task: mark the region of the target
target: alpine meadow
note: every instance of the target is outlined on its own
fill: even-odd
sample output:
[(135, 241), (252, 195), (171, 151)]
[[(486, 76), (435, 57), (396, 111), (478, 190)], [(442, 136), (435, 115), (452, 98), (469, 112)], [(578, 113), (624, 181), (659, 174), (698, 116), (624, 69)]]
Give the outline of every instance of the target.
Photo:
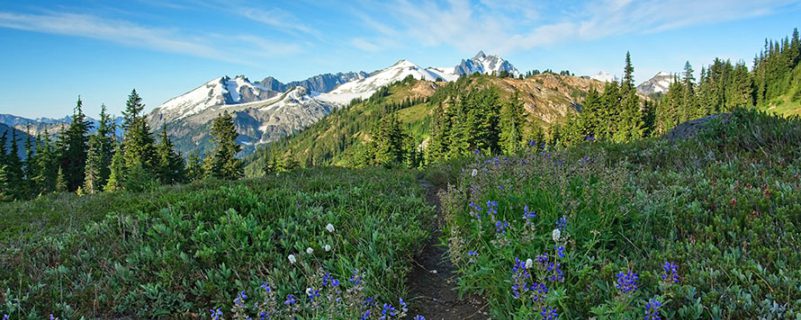
[(247, 2), (239, 0), (94, 2), (48, 1), (0, 4), (0, 67), (8, 74), (0, 84), (0, 317), (4, 320), (27, 319), (431, 319), (801, 319), (801, 91), (801, 0), (687, 2), (678, 0), (525, 1), (437, 0)]

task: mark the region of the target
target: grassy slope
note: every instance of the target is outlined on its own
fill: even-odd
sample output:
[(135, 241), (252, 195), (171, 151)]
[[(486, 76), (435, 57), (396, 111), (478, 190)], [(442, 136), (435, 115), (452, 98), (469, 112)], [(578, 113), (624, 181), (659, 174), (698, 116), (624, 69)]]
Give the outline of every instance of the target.
[[(798, 247), (801, 201), (801, 119), (786, 119), (738, 110), (730, 123), (715, 125), (700, 137), (672, 143), (661, 139), (622, 145), (586, 144), (565, 151), (537, 153), (509, 159), (482, 159), (467, 166), (457, 189), (450, 190), (445, 206), (450, 234), (448, 241), (455, 262), (460, 266), (462, 290), (487, 296), (494, 318), (537, 319), (543, 308), (555, 308), (565, 318), (642, 318), (647, 300), (654, 298), (663, 302), (662, 317), (669, 319), (728, 318), (797, 318), (801, 313), (801, 274), (796, 267), (801, 263), (801, 252)], [(629, 271), (639, 274), (638, 289), (628, 294), (616, 288), (618, 273)], [(549, 293), (534, 301), (535, 292), (521, 289), (521, 299), (514, 299), (512, 284), (545, 283)], [(541, 254), (548, 260), (533, 264), (530, 276), (511, 272), (516, 259), (534, 259)], [(663, 280), (663, 265), (668, 260), (678, 265), (678, 279), (674, 284), (671, 273)], [(552, 232), (561, 216), (567, 218), (559, 242), (554, 242)], [(527, 223), (523, 217), (525, 205), (538, 215)], [(487, 201), (497, 201), (497, 213), (487, 212)], [(498, 233), (497, 221), (510, 223), (504, 232)], [(564, 246), (564, 257), (559, 257), (556, 246)], [(469, 208), (470, 201), (481, 207), (480, 211)], [(477, 169), (477, 177), (470, 177), (471, 168)]]
[[(360, 269), (366, 285), (365, 293), (389, 302), (403, 294), (406, 274), (415, 251), (428, 235), (424, 228), (435, 212), (426, 204), (413, 172), (370, 169), (356, 171), (330, 168), (295, 172), (278, 176), (234, 182), (210, 181), (177, 187), (166, 187), (152, 193), (138, 194), (120, 193), (77, 197), (73, 195), (50, 196), (33, 201), (0, 204), (0, 231), (0, 314), (9, 313), (14, 318), (42, 318), (51, 313), (63, 318), (131, 316), (135, 318), (171, 317), (184, 318), (205, 314), (209, 307), (221, 305), (227, 314), (235, 293), (243, 289), (255, 296), (261, 281), (270, 281), (281, 303), (289, 292), (303, 298), (306, 286), (319, 287), (321, 269), (346, 282), (353, 269)], [(343, 305), (335, 312), (341, 316), (355, 318), (363, 309)], [(299, 314), (322, 316), (318, 311), (302, 309)], [(298, 263), (292, 266), (287, 259), (288, 254), (297, 255)], [(335, 226), (335, 233), (326, 232), (328, 222)], [(313, 257), (304, 253), (307, 247), (315, 249)], [(331, 253), (324, 250), (325, 244), (332, 247)]]
[[(379, 122), (387, 104), (399, 103), (408, 98), (431, 98), (442, 88), (444, 84), (422, 81), (391, 85), (389, 95), (372, 102), (363, 102), (334, 113), (302, 132), (285, 140), (269, 146), (279, 154), (284, 154), (288, 149), (294, 155), (323, 154), (328, 155), (317, 164), (344, 166), (351, 166), (353, 156), (362, 142), (366, 140), (373, 125)], [(593, 80), (550, 74), (543, 74), (524, 80), (483, 76), (476, 76), (469, 78), (467, 88), (484, 87), (493, 87), (499, 90), (503, 101), (510, 100), (514, 92), (519, 92), (531, 123), (546, 127), (564, 120), (567, 114), (575, 111), (574, 105), (581, 102), (590, 88), (601, 89), (602, 83)], [(396, 111), (400, 122), (407, 126), (407, 130), (418, 142), (427, 139), (433, 107), (431, 103), (423, 103)], [(252, 157), (246, 171), (249, 176), (261, 175), (263, 151)]]
[(787, 93), (769, 102), (765, 109), (774, 113), (786, 116), (801, 116), (801, 66), (797, 66), (792, 76), (793, 78), (793, 82)]

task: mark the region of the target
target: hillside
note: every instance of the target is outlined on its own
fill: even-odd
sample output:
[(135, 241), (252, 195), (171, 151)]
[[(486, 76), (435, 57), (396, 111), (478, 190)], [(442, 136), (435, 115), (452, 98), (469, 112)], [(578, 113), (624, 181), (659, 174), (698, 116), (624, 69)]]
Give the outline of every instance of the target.
[(505, 78), (490, 76), (471, 76), (452, 83), (423, 81), (410, 78), (390, 86), (364, 101), (356, 103), (335, 112), (303, 131), (299, 133), (271, 144), (248, 159), (250, 163), (245, 170), (247, 175), (258, 176), (267, 158), (290, 159), (302, 166), (331, 165), (350, 167), (359, 166), (357, 160), (365, 142), (370, 140), (370, 131), (389, 114), (394, 114), (415, 143), (423, 145), (430, 136), (431, 117), (435, 105), (441, 102), (447, 106), (449, 95), (455, 92), (486, 88), (491, 88), (499, 92), (502, 102), (509, 101), (516, 92), (524, 105), (527, 128), (547, 128), (564, 120), (567, 115), (576, 111), (587, 92), (592, 88), (600, 90), (604, 83), (589, 79), (551, 74), (542, 74), (527, 79)]

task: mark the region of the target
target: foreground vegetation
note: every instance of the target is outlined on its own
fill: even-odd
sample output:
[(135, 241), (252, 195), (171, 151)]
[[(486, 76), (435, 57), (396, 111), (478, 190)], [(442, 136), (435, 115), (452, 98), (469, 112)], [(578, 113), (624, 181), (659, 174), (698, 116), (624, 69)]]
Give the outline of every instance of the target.
[(574, 148), (554, 152), (534, 150), (524, 157), (480, 158), (466, 167), (457, 186), (449, 189), (445, 206), (449, 229), (448, 241), (452, 260), (460, 267), (460, 289), (486, 297), (494, 318), (551, 319), (556, 313), (565, 318), (632, 319), (664, 319), (745, 318), (784, 319), (801, 317), (801, 282), (798, 221), (801, 203), (801, 119), (784, 119), (749, 110), (739, 110), (714, 122), (700, 136), (673, 142), (661, 139), (621, 145), (587, 142)]
[[(268, 309), (277, 318), (318, 318), (330, 313), (342, 318), (356, 318), (368, 311), (380, 315), (385, 307), (378, 301), (394, 304), (398, 316), (403, 311), (400, 302), (411, 257), (428, 236), (424, 228), (434, 216), (433, 208), (425, 204), (414, 173), (404, 171), (319, 169), (259, 179), (228, 182), (214, 180), (138, 194), (124, 192), (78, 197), (71, 195), (51, 196), (33, 201), (2, 204), (0, 210), (3, 214), (0, 259), (0, 314), (8, 314), (13, 318), (40, 319), (50, 314), (66, 319), (131, 317), (138, 318), (188, 318), (209, 317), (209, 307), (227, 316), (232, 309), (255, 316)], [(233, 301), (235, 297), (251, 299), (241, 306)], [(252, 300), (278, 303), (253, 306)]]

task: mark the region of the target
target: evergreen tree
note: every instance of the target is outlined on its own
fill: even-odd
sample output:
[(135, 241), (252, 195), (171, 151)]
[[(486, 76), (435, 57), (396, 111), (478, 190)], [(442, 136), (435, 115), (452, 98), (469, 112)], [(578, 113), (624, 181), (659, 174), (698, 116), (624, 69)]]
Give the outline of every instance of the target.
[(680, 121), (682, 122), (690, 120), (696, 113), (696, 109), (697, 107), (695, 97), (695, 84), (694, 71), (688, 60), (685, 64), (683, 76), (682, 80), (683, 84), (682, 110), (680, 114)]
[(234, 180), (242, 177), (243, 173), (243, 165), (241, 160), (235, 157), (242, 147), (235, 142), (238, 135), (235, 128), (232, 116), (226, 111), (212, 122), (211, 134), (215, 143), (215, 149), (206, 157), (205, 170), (207, 175), (222, 179)]
[(11, 185), (8, 180), (7, 169), (6, 171), (7, 165), (0, 163), (0, 202), (6, 202), (14, 200), (12, 189)]
[(184, 182), (186, 174), (185, 169), (185, 164), (182, 156), (174, 150), (174, 147), (167, 134), (166, 126), (163, 126), (161, 134), (161, 141), (157, 148), (158, 166), (157, 175), (162, 184), (172, 184)]
[(194, 181), (199, 180), (203, 178), (205, 174), (203, 168), (203, 163), (197, 150), (193, 150), (195, 151), (190, 152), (188, 157), (186, 169), (186, 175), (188, 181)]
[(37, 144), (36, 161), (36, 173), (34, 179), (36, 188), (35, 193), (42, 194), (51, 193), (56, 190), (56, 181), (58, 173), (58, 159), (53, 146), (52, 145), (48, 131), (45, 129), (43, 136)]
[(25, 149), (26, 155), (24, 163), (24, 176), (25, 182), (24, 193), (29, 197), (34, 196), (37, 194), (35, 181), (34, 178), (36, 175), (36, 165), (37, 161), (36, 157), (37, 155), (35, 151), (36, 147), (34, 143), (33, 136), (31, 135), (30, 124), (27, 127), (27, 138), (25, 142)]
[(124, 154), (126, 171), (139, 166), (148, 173), (154, 171), (157, 162), (154, 144), (155, 144), (145, 117), (142, 112), (145, 107), (136, 91), (137, 90), (133, 90), (126, 103), (126, 110), (123, 112), (124, 118), (123, 128), (126, 130), (122, 147)]
[(404, 144), (406, 136), (400, 128), (400, 124), (395, 113), (390, 113), (382, 118), (381, 122), (373, 129), (371, 142), (369, 148), (373, 157), (372, 165), (381, 165), (388, 166), (394, 164), (398, 164), (403, 162), (405, 157)]
[(64, 181), (67, 187), (66, 191), (73, 191), (83, 184), (87, 154), (88, 144), (88, 135), (91, 125), (82, 110), (82, 102), (79, 96), (72, 118), (72, 121), (66, 131), (62, 131), (59, 142), (59, 146), (60, 158), (59, 163), (64, 176)]
[(101, 175), (100, 171), (101, 167), (101, 156), (99, 148), (98, 137), (97, 135), (93, 135), (90, 139), (89, 148), (87, 155), (87, 159), (85, 167), (84, 184), (82, 188), (82, 193), (91, 194), (102, 191), (102, 186), (104, 185), (101, 181)]
[(450, 118), (446, 113), (441, 103), (434, 108), (432, 116), (431, 138), (427, 148), (427, 156), (429, 162), (434, 162), (443, 161), (447, 159), (450, 132), (450, 125), (451, 127)]
[(58, 166), (58, 170), (55, 185), (55, 190), (57, 193), (61, 193), (69, 191), (66, 179), (63, 168)]
[(83, 192), (90, 194), (101, 191), (108, 181), (110, 173), (111, 159), (114, 151), (116, 138), (115, 131), (115, 126), (110, 116), (106, 112), (106, 106), (102, 104), (101, 109), (100, 118), (97, 132), (89, 138), (89, 147), (85, 171), (85, 179), (83, 188)]
[(630, 52), (627, 52), (625, 61), (624, 74), (623, 78), (621, 81), (621, 89), (624, 94), (635, 90), (635, 84), (633, 76), (634, 69), (631, 60)]
[(525, 121), (524, 115), (523, 104), (519, 97), (518, 92), (515, 92), (512, 98), (508, 103), (504, 104), (501, 110), (499, 123), (500, 129), (500, 146), (503, 153), (508, 154), (515, 154), (520, 151), (521, 147), (523, 134), (522, 134)]
[(109, 170), (110, 174), (106, 184), (103, 191), (110, 192), (114, 192), (119, 191), (123, 189), (125, 184), (125, 164), (124, 153), (121, 143), (117, 143), (112, 158)]
[(9, 184), (9, 188), (11, 188), (10, 193), (15, 199), (21, 199), (25, 197), (24, 188), (24, 173), (21, 160), (19, 156), (18, 140), (17, 135), (17, 130), (12, 128), (11, 145), (9, 152), (6, 156), (6, 162), (5, 160), (7, 180)]

